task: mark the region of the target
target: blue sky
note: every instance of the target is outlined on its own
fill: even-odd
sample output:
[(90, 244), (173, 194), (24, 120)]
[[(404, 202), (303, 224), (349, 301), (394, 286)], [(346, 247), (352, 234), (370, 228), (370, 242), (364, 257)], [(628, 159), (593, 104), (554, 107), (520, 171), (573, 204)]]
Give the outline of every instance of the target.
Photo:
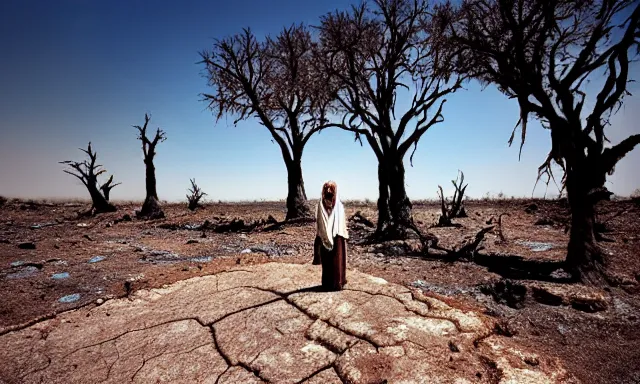
[[(133, 125), (144, 123), (144, 113), (152, 114), (151, 126), (164, 128), (169, 139), (158, 146), (156, 161), (159, 197), (171, 201), (182, 200), (193, 176), (211, 200), (270, 200), (286, 198), (286, 171), (278, 146), (272, 143), (268, 132), (252, 118), (233, 127), (231, 118), (217, 122), (198, 95), (209, 90), (203, 77), (198, 52), (211, 46), (214, 38), (227, 36), (249, 26), (259, 35), (278, 33), (282, 27), (299, 22), (315, 24), (321, 14), (350, 6), (351, 0), (298, 1), (290, 0), (252, 1), (96, 1), (64, 0), (54, 1), (6, 0), (0, 3), (0, 163), (0, 195), (18, 197), (87, 197), (81, 182), (63, 172), (58, 161), (83, 158), (79, 149), (91, 140), (100, 160), (122, 185), (112, 191), (112, 199), (144, 199), (144, 167), (142, 153)], [(531, 196), (539, 164), (545, 159), (550, 143), (548, 132), (532, 121), (520, 162), (517, 145), (508, 148), (507, 140), (518, 117), (517, 102), (506, 98), (491, 86), (483, 91), (473, 82), (449, 98), (444, 110), (445, 122), (432, 127), (421, 139), (412, 168), (406, 160), (408, 197), (415, 199), (435, 197), (438, 184), (449, 190), (459, 168), (465, 172), (469, 195), (475, 197), (502, 192), (508, 196)], [(311, 139), (303, 156), (303, 170), (308, 197), (317, 198), (322, 184), (327, 178), (337, 180), (343, 199), (377, 198), (376, 160), (370, 148), (354, 143), (352, 134), (337, 130), (327, 130)], [(640, 164), (640, 149), (636, 149), (619, 164), (606, 186), (619, 195), (627, 195), (640, 186), (640, 176), (633, 164)], [(614, 118), (609, 137), (614, 143), (633, 133), (640, 133), (640, 100), (634, 94)], [(544, 194), (544, 185), (537, 187), (536, 195)]]

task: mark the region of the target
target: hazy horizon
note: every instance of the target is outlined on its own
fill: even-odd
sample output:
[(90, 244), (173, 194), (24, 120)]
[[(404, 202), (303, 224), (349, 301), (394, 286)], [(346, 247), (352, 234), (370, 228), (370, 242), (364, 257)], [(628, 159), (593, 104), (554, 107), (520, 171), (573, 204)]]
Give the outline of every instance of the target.
[[(168, 140), (158, 145), (155, 166), (160, 200), (183, 201), (192, 177), (212, 201), (275, 201), (287, 198), (286, 169), (278, 146), (272, 143), (268, 131), (252, 118), (233, 126), (231, 117), (221, 119), (218, 124), (198, 94), (209, 92), (197, 52), (211, 47), (212, 41), (238, 32), (249, 26), (259, 36), (278, 33), (282, 28), (296, 22), (315, 24), (323, 13), (348, 7), (353, 1), (333, 0), (303, 4), (289, 0), (268, 2), (250, 1), (218, 4), (214, 2), (120, 1), (101, 3), (66, 0), (56, 2), (11, 0), (0, 5), (0, 48), (3, 53), (0, 76), (3, 91), (0, 97), (0, 194), (7, 197), (68, 199), (89, 197), (85, 188), (77, 179), (64, 173), (59, 161), (85, 159), (79, 149), (91, 141), (99, 160), (121, 185), (111, 191), (112, 200), (143, 200), (145, 193), (142, 151), (133, 125), (142, 125), (145, 113), (151, 114), (150, 128), (162, 127)], [(469, 196), (475, 198), (502, 193), (507, 197), (531, 197), (539, 166), (545, 159), (550, 148), (549, 132), (532, 118), (520, 161), (518, 139), (511, 148), (506, 143), (519, 116), (517, 102), (506, 98), (491, 85), (484, 90), (474, 81), (464, 87), (469, 88), (449, 96), (443, 111), (445, 121), (430, 128), (421, 139), (411, 168), (408, 155), (405, 160), (407, 192), (411, 200), (436, 198), (437, 185), (442, 185), (446, 194), (452, 193), (451, 181), (461, 169), (465, 174)], [(306, 192), (310, 199), (319, 197), (322, 183), (330, 178), (337, 182), (342, 200), (378, 199), (377, 162), (369, 145), (359, 146), (351, 133), (331, 128), (311, 138), (302, 159)], [(606, 133), (613, 144), (640, 131), (640, 101), (636, 95), (627, 97)], [(640, 174), (633, 164), (640, 164), (640, 149), (635, 149), (623, 159), (605, 185), (618, 196), (627, 196), (640, 186)], [(545, 193), (545, 184), (540, 182), (533, 196), (540, 197)], [(546, 195), (557, 195), (557, 190), (551, 182)], [(629, 90), (634, 95), (640, 88), (631, 82)], [(598, 90), (596, 79), (586, 90)], [(632, 66), (633, 78), (637, 78), (637, 64)], [(591, 92), (584, 110), (595, 97)]]

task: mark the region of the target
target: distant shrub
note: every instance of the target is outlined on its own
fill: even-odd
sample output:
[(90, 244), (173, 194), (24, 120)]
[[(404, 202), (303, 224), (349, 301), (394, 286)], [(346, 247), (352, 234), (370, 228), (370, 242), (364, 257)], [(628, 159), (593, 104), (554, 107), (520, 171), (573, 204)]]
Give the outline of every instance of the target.
[(634, 199), (640, 199), (640, 188), (636, 188), (631, 194), (630, 197)]
[(188, 209), (193, 211), (200, 206), (200, 201), (204, 195), (208, 195), (202, 191), (200, 187), (196, 185), (195, 179), (190, 179), (191, 184), (192, 188), (187, 190), (191, 193), (186, 195), (188, 202)]
[(0, 207), (4, 206), (8, 201), (8, 199), (3, 196), (0, 196)]

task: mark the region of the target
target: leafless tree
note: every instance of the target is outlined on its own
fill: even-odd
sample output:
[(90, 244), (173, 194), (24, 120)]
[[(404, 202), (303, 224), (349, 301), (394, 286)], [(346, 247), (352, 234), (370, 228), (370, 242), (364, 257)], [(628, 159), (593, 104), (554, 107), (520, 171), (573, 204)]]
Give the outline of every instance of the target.
[(98, 190), (98, 176), (106, 172), (102, 165), (96, 163), (97, 157), (97, 153), (92, 150), (91, 141), (86, 149), (79, 148), (90, 158), (81, 162), (71, 161), (63, 161), (59, 163), (67, 165), (70, 169), (65, 169), (64, 172), (78, 178), (86, 187), (90, 194), (92, 201), (92, 210), (96, 213), (114, 212), (117, 210), (115, 206), (109, 203), (107, 198)]
[[(379, 186), (377, 237), (384, 239), (405, 237), (411, 221), (411, 203), (406, 194), (404, 158), (412, 147), (411, 162), (419, 140), (428, 129), (444, 120), (442, 113), (445, 97), (461, 87), (462, 78), (449, 76), (448, 60), (440, 54), (438, 45), (434, 44), (425, 26), (430, 24), (429, 6), (425, 0), (376, 0), (372, 3), (352, 7), (351, 11), (337, 11), (323, 16), (319, 25), (321, 49), (318, 55), (318, 61), (339, 89), (336, 95), (343, 117), (340, 128), (354, 132), (358, 141), (364, 136), (377, 157)], [(404, 88), (411, 101), (403, 111), (397, 111), (396, 101)]]
[[(640, 142), (640, 135), (633, 135), (610, 147), (605, 133), (611, 114), (618, 110), (626, 93), (632, 59), (638, 55), (640, 48), (640, 3), (632, 0), (541, 0), (519, 1), (495, 0), (464, 0), (459, 8), (446, 4), (438, 10), (438, 25), (453, 52), (458, 54), (457, 68), (460, 72), (471, 75), (487, 84), (495, 84), (507, 96), (517, 99), (520, 107), (520, 118), (509, 141), (513, 142), (516, 129), (521, 128), (521, 149), (525, 141), (528, 117), (532, 114), (550, 131), (552, 144), (548, 157), (539, 169), (539, 178), (546, 175), (547, 183), (554, 178), (550, 166), (554, 162), (564, 169), (562, 188), (566, 188), (572, 215), (570, 238), (566, 262), (568, 270), (577, 278), (593, 282), (602, 280), (603, 255), (596, 243), (594, 232), (595, 204), (600, 200), (609, 198), (610, 194), (604, 186), (606, 176), (613, 174), (616, 163)], [(586, 104), (588, 89), (584, 85), (599, 77), (604, 80), (598, 90), (589, 96), (596, 97)], [(590, 89), (597, 86), (592, 82)]]
[(100, 188), (107, 202), (108, 201), (110, 200), (110, 191), (115, 187), (121, 184), (122, 183), (117, 183), (113, 184), (113, 175), (111, 175), (107, 181)]
[(158, 127), (152, 139), (147, 136), (147, 129), (150, 118), (149, 114), (145, 114), (145, 121), (143, 126), (136, 125), (134, 126), (139, 132), (138, 138), (142, 143), (142, 147), (146, 171), (145, 175), (146, 197), (141, 210), (135, 213), (140, 217), (153, 219), (165, 217), (159, 202), (157, 192), (155, 171), (155, 167), (153, 162), (156, 154), (155, 150), (158, 143), (166, 140), (166, 133)]
[(193, 211), (199, 206), (199, 202), (206, 193), (203, 192), (200, 187), (196, 184), (195, 179), (190, 179), (191, 184), (192, 188), (187, 190), (190, 194), (185, 195), (188, 201), (188, 209)]
[(444, 196), (443, 190), (441, 186), (438, 186), (439, 190), (439, 196), (441, 200), (441, 215), (439, 219), (438, 226), (451, 226), (453, 218), (467, 217), (466, 211), (463, 204), (464, 194), (468, 185), (468, 184), (463, 185), (464, 183), (464, 173), (459, 170), (460, 176), (451, 181), (455, 189), (453, 197), (450, 203), (447, 202)]
[(311, 136), (330, 125), (327, 116), (331, 106), (330, 91), (323, 73), (315, 70), (312, 53), (315, 46), (308, 28), (302, 25), (294, 25), (284, 29), (276, 37), (260, 42), (249, 29), (244, 29), (242, 33), (215, 41), (212, 49), (201, 53), (209, 84), (215, 91), (211, 94), (203, 94), (205, 100), (209, 102), (209, 108), (216, 114), (217, 120), (229, 114), (236, 117), (234, 123), (255, 117), (270, 133), (274, 141), (280, 148), (288, 173), (287, 220), (310, 215), (303, 179), (301, 161), (304, 148)]

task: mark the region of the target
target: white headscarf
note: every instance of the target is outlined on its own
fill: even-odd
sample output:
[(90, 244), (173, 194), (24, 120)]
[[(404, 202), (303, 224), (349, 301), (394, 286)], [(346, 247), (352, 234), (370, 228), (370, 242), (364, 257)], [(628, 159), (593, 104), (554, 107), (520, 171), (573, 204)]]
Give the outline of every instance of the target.
[(339, 193), (336, 183), (336, 194), (334, 207), (330, 214), (328, 214), (322, 202), (322, 194), (316, 210), (317, 234), (321, 239), (324, 247), (329, 250), (333, 249), (334, 236), (340, 236), (346, 239), (349, 238), (347, 228), (344, 207), (339, 198)]

